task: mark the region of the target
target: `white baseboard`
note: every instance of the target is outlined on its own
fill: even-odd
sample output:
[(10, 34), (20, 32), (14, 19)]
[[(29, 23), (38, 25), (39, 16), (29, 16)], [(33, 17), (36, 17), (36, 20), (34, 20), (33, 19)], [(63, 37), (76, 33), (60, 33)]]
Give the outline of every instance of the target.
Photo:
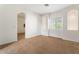
[(79, 40), (74, 40), (76, 39), (72, 40), (71, 38), (64, 37), (60, 37), (64, 40), (72, 41), (76, 42), (79, 42)]
[[(70, 38), (65, 37), (61, 36), (53, 35), (42, 35), (45, 36), (49, 36), (53, 37), (62, 38), (63, 40), (67, 40), (77, 42), (79, 42), (79, 40), (73, 40)], [(27, 38), (31, 38), (36, 36), (40, 36), (38, 35), (30, 35), (32, 36), (28, 36)]]
[(65, 37), (62, 36), (52, 35), (52, 37), (56, 37), (61, 38), (64, 40), (72, 41), (77, 42), (79, 42), (79, 40), (77, 40)]

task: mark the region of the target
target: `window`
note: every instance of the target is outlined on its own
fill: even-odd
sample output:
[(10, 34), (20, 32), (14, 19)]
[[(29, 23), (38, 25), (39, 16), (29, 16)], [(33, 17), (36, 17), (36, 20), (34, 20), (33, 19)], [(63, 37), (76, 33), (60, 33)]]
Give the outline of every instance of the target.
[(72, 9), (68, 11), (67, 18), (67, 30), (78, 30), (78, 10), (76, 9)]
[(48, 20), (48, 23), (49, 29), (54, 30), (59, 30), (63, 29), (63, 18), (61, 17), (53, 17), (53, 18)]

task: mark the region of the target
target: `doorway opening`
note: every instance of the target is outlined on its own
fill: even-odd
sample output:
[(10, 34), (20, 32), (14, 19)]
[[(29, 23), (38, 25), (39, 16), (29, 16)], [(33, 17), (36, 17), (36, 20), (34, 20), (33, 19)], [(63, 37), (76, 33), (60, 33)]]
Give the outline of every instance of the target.
[(25, 38), (25, 13), (23, 12), (21, 12), (17, 14), (17, 34), (18, 42), (20, 40), (24, 40)]

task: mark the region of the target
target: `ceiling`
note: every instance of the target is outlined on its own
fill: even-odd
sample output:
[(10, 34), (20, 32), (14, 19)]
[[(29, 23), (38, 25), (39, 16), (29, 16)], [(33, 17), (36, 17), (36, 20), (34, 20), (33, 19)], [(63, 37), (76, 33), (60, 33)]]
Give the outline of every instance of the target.
[(27, 7), (25, 8), (27, 9), (37, 13), (42, 14), (53, 12), (57, 11), (66, 7), (70, 6), (70, 4), (49, 4), (49, 6), (44, 6), (44, 4), (27, 4), (23, 6)]
[[(49, 6), (43, 6), (46, 4), (15, 4), (11, 5), (8, 6), (16, 6), (18, 10), (18, 7), (20, 11), (20, 9), (32, 11), (36, 13), (43, 14), (55, 12), (62, 9), (67, 7), (71, 5), (72, 4), (49, 4)], [(5, 4), (1, 5), (0, 6), (1, 7), (3, 7)]]

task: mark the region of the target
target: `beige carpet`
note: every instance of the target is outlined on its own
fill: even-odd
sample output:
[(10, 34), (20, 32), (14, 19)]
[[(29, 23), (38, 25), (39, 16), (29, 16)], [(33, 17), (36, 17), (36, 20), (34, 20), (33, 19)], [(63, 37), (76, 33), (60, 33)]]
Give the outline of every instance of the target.
[(79, 43), (69, 41), (63, 40), (59, 38), (52, 37), (42, 36), (38, 36), (28, 39), (24, 39), (14, 43), (3, 49), (0, 49), (0, 53), (7, 53), (5, 54), (9, 53), (13, 54), (11, 53), (19, 53), (17, 54), (24, 53), (22, 54), (26, 53), (30, 53), (34, 54), (32, 53), (36, 54), (34, 53), (41, 54), (50, 54), (51, 52), (51, 54), (55, 53), (59, 54), (64, 53), (79, 53)]

